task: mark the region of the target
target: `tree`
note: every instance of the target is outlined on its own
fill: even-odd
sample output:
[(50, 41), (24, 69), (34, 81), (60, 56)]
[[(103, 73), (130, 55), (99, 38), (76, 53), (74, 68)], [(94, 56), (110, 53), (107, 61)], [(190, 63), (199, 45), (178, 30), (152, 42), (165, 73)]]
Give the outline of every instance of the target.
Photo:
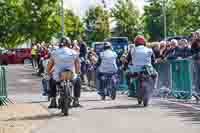
[[(25, 42), (29, 40), (36, 42), (44, 41), (49, 42), (52, 38), (52, 37), (61, 32), (61, 20), (60, 11), (59, 0), (0, 0), (0, 21), (1, 19), (0, 28), (0, 43), (0, 47), (11, 48), (15, 47), (21, 43)], [(83, 32), (83, 25), (79, 17), (74, 15), (72, 11), (66, 9), (65, 12), (65, 29), (66, 35), (72, 38), (72, 39), (76, 39), (80, 37)]]
[[(192, 33), (190, 32), (196, 31), (194, 30), (199, 29), (200, 25), (200, 5), (200, 1), (198, 0), (175, 0), (173, 1), (171, 0), (170, 3), (171, 12), (174, 14), (170, 16), (172, 17), (168, 19), (171, 19), (172, 21), (172, 22), (169, 27), (169, 35), (188, 35)], [(173, 12), (171, 11), (173, 10)]]
[(80, 17), (75, 15), (71, 10), (66, 9), (65, 12), (65, 34), (72, 39), (79, 39), (82, 35), (84, 31), (83, 23), (81, 22)]
[(159, 40), (164, 37), (164, 30), (163, 32), (164, 26), (163, 28), (164, 24), (163, 20), (162, 3), (162, 1), (160, 0), (154, 1), (156, 0), (150, 0), (148, 6), (145, 6), (144, 10), (145, 12), (144, 17), (145, 27), (145, 31), (150, 37), (150, 41)]
[(88, 43), (96, 42), (98, 41), (102, 41), (106, 38), (109, 37), (110, 33), (109, 22), (109, 16), (110, 16), (108, 12), (104, 8), (100, 6), (95, 6), (97, 7), (90, 7), (88, 11), (87, 10), (86, 15), (84, 19), (85, 27), (86, 31), (85, 32)]
[(0, 21), (1, 19), (0, 27), (0, 47), (11, 48), (11, 47), (15, 47), (16, 45), (17, 44), (24, 41), (25, 39), (21, 32), (22, 30), (20, 26), (21, 17), (23, 13), (22, 13), (23, 11), (21, 7), (22, 3), (22, 1), (20, 0), (4, 0), (0, 1)]
[(24, 19), (25, 21), (21, 23), (24, 27), (24, 33), (26, 34), (27, 38), (35, 41), (50, 41), (52, 36), (56, 33), (60, 31), (60, 25), (58, 20), (59, 16), (59, 4), (57, 0), (24, 0), (23, 4), (25, 16)]
[[(194, 31), (200, 27), (200, 22), (199, 24), (200, 18), (200, 1), (198, 0), (165, 0), (166, 4), (166, 8), (167, 26), (167, 35), (169, 36), (184, 35), (190, 35), (192, 31)], [(153, 0), (149, 0), (149, 5), (145, 6), (144, 23), (145, 21), (145, 31), (149, 36), (151, 41), (155, 41), (160, 40), (164, 38), (164, 31), (163, 12), (162, 8), (163, 4), (163, 0), (156, 0), (158, 1)]]
[(112, 16), (116, 22), (116, 28), (114, 30), (114, 35), (119, 36), (127, 36), (131, 41), (134, 35), (135, 37), (139, 32), (142, 33), (143, 33), (141, 22), (139, 18), (140, 18), (139, 13), (139, 11), (135, 6), (131, 0), (118, 0), (113, 9), (112, 10)]

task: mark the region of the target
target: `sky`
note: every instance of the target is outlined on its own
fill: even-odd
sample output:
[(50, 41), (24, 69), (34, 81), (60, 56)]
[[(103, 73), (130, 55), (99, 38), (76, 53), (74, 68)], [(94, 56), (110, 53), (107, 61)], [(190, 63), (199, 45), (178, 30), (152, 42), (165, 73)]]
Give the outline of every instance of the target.
[[(80, 16), (84, 16), (85, 12), (88, 8), (89, 7), (92, 5), (98, 4), (102, 4), (101, 3), (102, 0), (64, 0), (64, 4), (66, 8), (72, 9), (75, 13), (75, 14)], [(136, 4), (140, 10), (141, 14), (143, 12), (143, 8), (145, 3), (144, 0), (133, 0), (131, 1), (136, 2)], [(109, 8), (113, 7), (114, 3), (118, 0), (105, 0), (108, 7)]]

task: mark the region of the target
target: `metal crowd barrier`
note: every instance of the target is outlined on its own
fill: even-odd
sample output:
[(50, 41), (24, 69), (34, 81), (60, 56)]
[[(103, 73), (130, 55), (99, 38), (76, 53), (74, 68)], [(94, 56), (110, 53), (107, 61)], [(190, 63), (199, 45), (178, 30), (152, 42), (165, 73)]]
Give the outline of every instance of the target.
[(193, 89), (196, 83), (196, 82), (192, 81), (196, 78), (194, 78), (194, 72), (192, 71), (196, 70), (194, 68), (193, 60), (189, 59), (179, 59), (175, 60), (169, 60), (166, 62), (155, 64), (155, 66), (154, 66), (157, 71), (159, 76), (158, 80), (158, 89), (168, 88), (166, 89), (170, 90), (170, 94), (174, 97), (178, 99), (189, 99), (191, 98), (193, 93)]
[(164, 87), (164, 86), (168, 88), (171, 88), (172, 84), (171, 77), (171, 64), (168, 62), (161, 62), (163, 63), (158, 63), (154, 65), (154, 67), (158, 73), (158, 88)]
[(7, 88), (6, 73), (6, 67), (2, 66), (0, 66), (0, 106), (3, 105), (5, 105), (8, 99), (7, 98)]
[(120, 83), (119, 81), (118, 91), (128, 91), (128, 87), (127, 76), (126, 78), (127, 74), (126, 76), (126, 71), (125, 71), (121, 69), (119, 71), (119, 77)]
[(172, 89), (171, 87), (172, 95), (179, 99), (190, 99), (192, 96), (192, 88), (193, 72), (192, 67), (193, 61), (189, 59), (182, 59), (180, 60), (176, 60), (170, 61), (172, 72), (171, 78), (172, 84)]
[[(158, 90), (164, 88), (166, 88), (170, 90), (170, 94), (178, 99), (190, 99), (192, 96), (194, 92), (195, 92), (200, 95), (200, 63), (196, 62), (191, 59), (179, 59), (175, 60), (170, 60), (160, 63), (154, 65), (154, 67), (158, 73), (159, 78), (158, 79)], [(118, 89), (118, 90), (123, 91), (129, 91), (129, 95), (134, 95), (136, 89), (134, 87), (130, 90), (128, 90), (128, 84), (126, 75), (126, 71), (122, 70), (120, 70), (120, 83)], [(96, 81), (96, 86), (97, 90), (99, 86), (99, 82), (97, 79)], [(136, 86), (136, 82), (133, 82), (133, 86)]]

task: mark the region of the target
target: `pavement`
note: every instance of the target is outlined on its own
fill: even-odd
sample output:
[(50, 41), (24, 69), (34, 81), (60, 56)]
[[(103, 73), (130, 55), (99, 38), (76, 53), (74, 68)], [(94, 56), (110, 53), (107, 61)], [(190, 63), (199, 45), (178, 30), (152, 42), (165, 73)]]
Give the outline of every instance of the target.
[[(14, 102), (14, 106), (21, 107), (18, 105), (23, 105), (30, 106), (27, 108), (37, 108), (40, 113), (41, 109), (41, 114), (33, 109), (30, 110), (21, 108), (25, 116), (11, 116), (7, 119), (0, 117), (0, 125), (3, 120), (5, 126), (5, 122), (9, 123), (10, 121), (4, 121), (7, 120), (16, 120), (15, 122), (21, 121), (25, 118), (25, 124), (27, 121), (31, 121), (31, 125), (29, 131), (32, 133), (55, 133), (59, 132), (78, 133), (100, 133), (104, 132), (115, 133), (127, 133), (131, 132), (144, 133), (170, 133), (199, 133), (200, 129), (200, 106), (196, 104), (181, 103), (179, 102), (162, 99), (152, 98), (151, 104), (147, 109), (137, 105), (136, 99), (129, 98), (125, 95), (119, 95), (115, 101), (108, 99), (105, 101), (100, 101), (98, 95), (94, 92), (83, 92), (82, 96), (80, 101), (82, 106), (81, 108), (74, 108), (70, 110), (70, 115), (67, 117), (63, 117), (58, 110), (48, 110), (47, 107), (48, 105), (47, 98), (41, 96), (41, 89), (40, 78), (30, 74), (33, 72), (30, 66), (16, 65), (18, 66), (8, 66), (8, 87), (9, 95), (10, 99)], [(27, 128), (29, 126), (24, 126)]]

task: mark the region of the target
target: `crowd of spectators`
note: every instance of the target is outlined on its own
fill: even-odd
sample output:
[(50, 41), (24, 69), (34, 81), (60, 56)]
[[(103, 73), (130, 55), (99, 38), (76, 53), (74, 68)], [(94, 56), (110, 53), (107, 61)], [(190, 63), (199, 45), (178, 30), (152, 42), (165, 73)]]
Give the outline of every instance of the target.
[(164, 60), (171, 60), (178, 59), (182, 58), (182, 59), (186, 58), (193, 57), (193, 59), (197, 59), (199, 57), (198, 54), (199, 52), (200, 54), (200, 32), (194, 32), (192, 37), (190, 40), (184, 39), (177, 40), (175, 39), (170, 40), (166, 41), (157, 42), (147, 43), (147, 46), (153, 49), (155, 57), (157, 63)]
[[(170, 60), (190, 58), (196, 61), (196, 68), (194, 69), (198, 70), (197, 74), (200, 74), (200, 32), (194, 32), (191, 38), (189, 39), (180, 39), (178, 40), (174, 39), (165, 41), (157, 42), (147, 43), (147, 47), (148, 47), (152, 48), (154, 52), (155, 62), (155, 63), (159, 63), (165, 60)], [(79, 53), (79, 55), (81, 63), (81, 70), (82, 76), (81, 74), (82, 83), (85, 83), (86, 80), (90, 87), (90, 81), (95, 81), (96, 77), (94, 70), (96, 70), (96, 64), (98, 59), (97, 54), (96, 54), (94, 49), (92, 48), (87, 47), (87, 46), (84, 41), (80, 41), (74, 40), (71, 44), (71, 48), (75, 50), (75, 51)], [(50, 53), (56, 49), (60, 45), (53, 45), (42, 42), (43, 43), (36, 43), (32, 45), (32, 62), (33, 68), (37, 69), (39, 75), (43, 73), (44, 73), (44, 66), (41, 61), (43, 59), (47, 59), (50, 57)], [(129, 46), (130, 50), (135, 45), (131, 44)], [(198, 80), (199, 84), (198, 87), (200, 91), (200, 80)]]
[[(48, 82), (49, 78), (48, 79), (47, 71), (48, 59), (50, 58), (51, 54), (55, 49), (59, 48), (59, 44), (54, 44), (54, 45), (43, 42), (41, 43), (33, 43), (31, 48), (32, 62), (32, 66), (35, 71), (36, 71), (37, 75), (42, 77), (43, 95), (47, 95)], [(95, 52), (93, 48), (88, 48), (85, 42), (81, 40), (82, 41), (79, 41), (75, 40), (71, 42), (71, 49), (72, 49), (78, 53), (80, 58), (81, 64), (81, 75), (82, 83), (84, 84), (88, 83), (89, 86), (93, 86), (90, 84), (92, 80), (93, 82), (95, 78), (95, 77), (94, 73), (96, 61), (97, 61), (97, 57)]]

